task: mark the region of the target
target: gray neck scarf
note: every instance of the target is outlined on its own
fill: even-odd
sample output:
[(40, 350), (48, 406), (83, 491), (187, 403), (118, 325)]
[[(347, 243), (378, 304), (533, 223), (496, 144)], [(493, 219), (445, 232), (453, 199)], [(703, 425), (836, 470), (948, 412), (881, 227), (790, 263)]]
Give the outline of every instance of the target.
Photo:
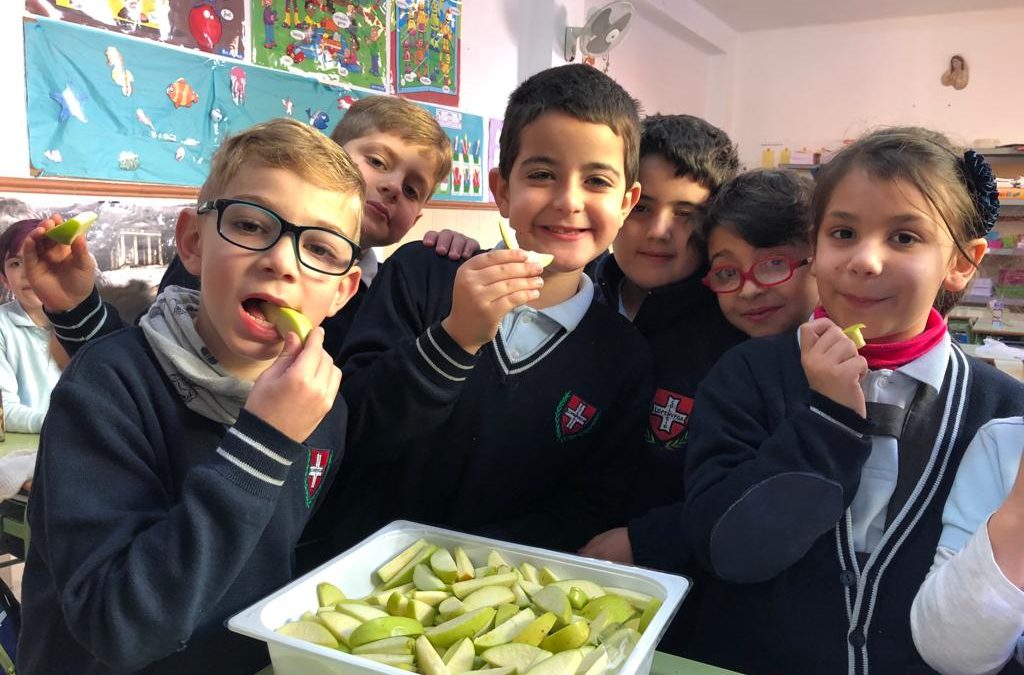
[(229, 425), (234, 424), (253, 386), (253, 382), (239, 379), (222, 368), (196, 331), (194, 321), (199, 305), (199, 292), (176, 286), (169, 286), (161, 293), (139, 323), (145, 337), (165, 373), (188, 408), (211, 420)]

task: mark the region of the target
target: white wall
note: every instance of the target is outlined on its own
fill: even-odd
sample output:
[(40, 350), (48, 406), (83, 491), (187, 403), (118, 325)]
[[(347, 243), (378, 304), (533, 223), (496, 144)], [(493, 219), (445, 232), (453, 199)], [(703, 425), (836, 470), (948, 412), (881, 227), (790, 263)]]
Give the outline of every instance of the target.
[[(889, 124), (919, 124), (943, 131), (968, 144), (976, 138), (995, 137), (1005, 143), (1024, 141), (1024, 87), (1020, 86), (1019, 69), (1024, 60), (1024, 8), (757, 32), (741, 34), (737, 60), (734, 124), (729, 130), (740, 144), (742, 158), (752, 167), (760, 164), (760, 144), (773, 141), (795, 147), (834, 144), (844, 138), (853, 138), (870, 127)], [(939, 78), (953, 53), (964, 53), (972, 72), (969, 86), (960, 92), (940, 85)]]

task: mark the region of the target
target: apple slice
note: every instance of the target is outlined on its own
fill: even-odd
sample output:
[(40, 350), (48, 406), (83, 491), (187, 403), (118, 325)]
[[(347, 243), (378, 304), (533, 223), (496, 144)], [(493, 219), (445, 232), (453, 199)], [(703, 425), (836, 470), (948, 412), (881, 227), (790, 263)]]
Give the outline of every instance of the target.
[(484, 607), (452, 619), (436, 626), (427, 629), (423, 632), (434, 646), (446, 648), (463, 638), (471, 637), (491, 624), (497, 611), (490, 607)]
[(402, 636), (383, 639), (363, 644), (353, 649), (352, 653), (357, 655), (366, 654), (400, 654), (407, 655), (412, 653), (415, 641), (412, 637)]
[(326, 647), (334, 648), (338, 648), (338, 641), (330, 631), (323, 625), (317, 621), (303, 620), (286, 623), (275, 631), (279, 634)]
[(432, 572), (430, 567), (426, 564), (420, 564), (415, 567), (412, 578), (415, 586), (419, 591), (444, 591), (447, 587), (446, 583)]
[(429, 545), (427, 541), (423, 539), (419, 539), (396, 556), (379, 568), (376, 573), (382, 582), (388, 582), (414, 558), (419, 551)]
[(504, 623), (509, 619), (518, 614), (521, 608), (514, 604), (509, 603), (496, 606), (495, 627), (499, 626)]
[(312, 322), (302, 313), (287, 307), (282, 307), (269, 302), (261, 302), (260, 307), (266, 317), (275, 327), (282, 337), (286, 337), (289, 332), (293, 332), (297, 334), (303, 343), (313, 327)]
[(518, 634), (514, 637), (513, 642), (534, 646), (538, 646), (547, 636), (557, 620), (557, 618), (552, 612), (546, 612), (534, 620), (528, 625)]
[(607, 594), (615, 595), (623, 598), (629, 602), (633, 607), (640, 611), (644, 609), (651, 600), (653, 596), (637, 591), (609, 586), (605, 586), (604, 589)]
[(316, 618), (321, 623), (343, 644), (348, 645), (350, 636), (353, 631), (361, 625), (361, 621), (349, 615), (334, 611), (325, 611), (318, 614)]
[(866, 343), (861, 331), (867, 326), (862, 323), (857, 323), (843, 329), (843, 333), (847, 335), (854, 343), (858, 350), (864, 347)]
[(466, 581), (462, 581), (452, 584), (451, 589), (452, 593), (460, 599), (463, 599), (471, 593), (481, 588), (488, 586), (501, 586), (510, 587), (519, 580), (515, 573), (510, 572), (505, 574), (496, 574), (486, 577), (470, 579)]
[(519, 246), (514, 231), (500, 218), (498, 222), (501, 236), (503, 242), (506, 247), (511, 250), (519, 249), (524, 251), (527, 255), (527, 262), (540, 264), (543, 268), (547, 266), (554, 260), (553, 254), (541, 253), (523, 249)]
[(612, 621), (618, 623), (622, 623), (630, 619), (636, 612), (633, 606), (625, 599), (616, 595), (606, 595), (590, 601), (581, 611), (581, 615), (588, 620), (594, 620), (601, 612), (606, 611), (608, 612)]
[(367, 653), (360, 653), (359, 657), (395, 667), (408, 666), (411, 672), (416, 658), (411, 654), (368, 653)]
[(609, 660), (607, 650), (603, 647), (597, 647), (585, 655), (576, 672), (576, 675), (604, 675), (607, 669)]
[(429, 640), (424, 635), (416, 639), (415, 650), (416, 659), (420, 669), (424, 675), (450, 675), (450, 671)]
[(568, 624), (572, 616), (572, 608), (567, 595), (562, 589), (554, 586), (546, 586), (532, 596), (533, 603), (540, 609), (546, 612), (550, 612), (554, 614), (561, 624)]
[(550, 585), (555, 586), (560, 588), (568, 594), (573, 587), (578, 588), (585, 595), (588, 600), (592, 600), (602, 596), (606, 595), (605, 590), (599, 585), (591, 581), (583, 579), (569, 579), (551, 583)]
[(473, 670), (472, 666), (475, 656), (475, 651), (473, 641), (469, 638), (465, 638), (449, 647), (442, 658), (451, 673), (463, 673)]
[(533, 622), (536, 617), (533, 611), (527, 608), (520, 611), (514, 616), (482, 636), (474, 640), (475, 647), (480, 651), (513, 641), (513, 638)]
[(655, 616), (662, 605), (662, 601), (655, 598), (653, 598), (644, 609), (639, 620), (639, 631), (643, 633)]
[(402, 568), (388, 581), (384, 585), (385, 589), (403, 585), (411, 581), (415, 584), (413, 577), (416, 568), (422, 564), (427, 562), (437, 547), (433, 545), (430, 545), (418, 551), (408, 563)]
[(487, 649), (481, 654), (481, 658), (490, 665), (497, 668), (506, 667), (514, 667), (517, 674), (521, 675), (527, 671), (531, 664), (551, 657), (551, 653), (531, 645), (515, 643), (509, 643)]
[(337, 611), (353, 617), (363, 622), (388, 616), (387, 612), (365, 604), (351, 601), (336, 603), (335, 608)]
[(436, 607), (445, 600), (451, 597), (446, 591), (424, 591), (414, 590), (409, 595), (410, 599), (413, 599), (431, 606)]
[(584, 645), (588, 640), (590, 633), (587, 621), (579, 621), (568, 625), (554, 633), (549, 634), (540, 644), (540, 648), (555, 653), (563, 652), (569, 650), (575, 650)]
[(574, 675), (577, 669), (583, 660), (583, 656), (578, 649), (572, 649), (561, 652), (532, 666), (526, 671), (527, 675)]
[(322, 582), (317, 585), (316, 592), (317, 590), (318, 603), (320, 607), (332, 606), (339, 602), (343, 601), (347, 599), (344, 593), (336, 586), (328, 582)]
[(455, 560), (447, 549), (443, 548), (438, 548), (432, 555), (429, 562), (434, 574), (446, 584), (451, 584), (457, 580), (458, 570)]
[(454, 552), (454, 559), (456, 563), (457, 575), (457, 581), (463, 581), (474, 578), (475, 570), (473, 564), (465, 550), (460, 546), (456, 546)]
[(496, 607), (499, 605), (514, 603), (515, 599), (515, 595), (511, 589), (505, 586), (485, 586), (465, 596), (462, 600), (464, 607), (467, 612), (472, 611), (481, 607)]
[(349, 645), (355, 648), (367, 643), (393, 637), (416, 636), (423, 634), (424, 630), (422, 624), (414, 619), (403, 617), (388, 616), (381, 618), (373, 619), (364, 623), (352, 632), (349, 638)]
[(69, 245), (79, 236), (83, 235), (94, 223), (98, 219), (98, 215), (94, 212), (90, 211), (80, 213), (76, 216), (65, 221), (47, 232), (46, 236), (64, 245)]

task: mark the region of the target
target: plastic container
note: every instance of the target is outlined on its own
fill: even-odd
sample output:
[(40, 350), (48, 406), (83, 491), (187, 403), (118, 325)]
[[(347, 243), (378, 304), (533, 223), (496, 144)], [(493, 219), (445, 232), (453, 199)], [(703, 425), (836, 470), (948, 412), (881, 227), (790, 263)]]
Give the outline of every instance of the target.
[(420, 538), (449, 549), (461, 544), (475, 564), (482, 565), (489, 550), (496, 550), (513, 566), (525, 560), (538, 567), (547, 566), (562, 579), (579, 578), (610, 586), (638, 591), (661, 599), (663, 603), (627, 660), (617, 671), (617, 675), (647, 675), (650, 671), (655, 649), (690, 587), (690, 581), (684, 577), (489, 539), (405, 521), (395, 521), (349, 550), (232, 617), (227, 624), (232, 631), (267, 642), (275, 675), (375, 675), (409, 675), (399, 669), (278, 634), (275, 629), (317, 607), (316, 585), (323, 580), (333, 582), (352, 598), (366, 596), (373, 588), (371, 573)]

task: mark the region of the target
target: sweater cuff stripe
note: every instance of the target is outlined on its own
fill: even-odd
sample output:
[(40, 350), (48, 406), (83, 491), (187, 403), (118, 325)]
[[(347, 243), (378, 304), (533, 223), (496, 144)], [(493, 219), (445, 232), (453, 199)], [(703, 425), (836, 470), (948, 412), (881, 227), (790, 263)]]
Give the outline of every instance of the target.
[(236, 436), (251, 447), (284, 466), (290, 466), (293, 462), (285, 458), (271, 450), (266, 446), (247, 435), (239, 431), (235, 427), (231, 427), (228, 432)]
[(424, 360), (435, 372), (449, 380), (456, 382), (461, 382), (466, 380), (466, 377), (457, 377), (446, 372), (428, 357), (421, 344), (421, 338), (417, 338), (415, 344), (418, 351)]
[(246, 473), (266, 483), (279, 487), (283, 486), (284, 481), (273, 478), (257, 470), (228, 453), (221, 448), (217, 448), (217, 453)]
[(810, 406), (811, 412), (815, 413), (859, 439), (863, 439), (864, 435), (856, 431), (828, 414), (813, 406)]
[(101, 305), (102, 314), (92, 328), (85, 335), (81, 335), (76, 329), (71, 329), (60, 327), (54, 325), (54, 331), (60, 339), (69, 342), (85, 342), (93, 338), (103, 327), (107, 318), (107, 312), (106, 307)]
[[(67, 312), (63, 312), (51, 314), (47, 312), (47, 316), (54, 327), (69, 330), (74, 330), (80, 328), (91, 320), (101, 309), (105, 309), (97, 291), (94, 289), (90, 296), (78, 306)], [(83, 312), (85, 312), (81, 319), (75, 322), (75, 318)], [(73, 323), (61, 323), (65, 320), (69, 320)]]

